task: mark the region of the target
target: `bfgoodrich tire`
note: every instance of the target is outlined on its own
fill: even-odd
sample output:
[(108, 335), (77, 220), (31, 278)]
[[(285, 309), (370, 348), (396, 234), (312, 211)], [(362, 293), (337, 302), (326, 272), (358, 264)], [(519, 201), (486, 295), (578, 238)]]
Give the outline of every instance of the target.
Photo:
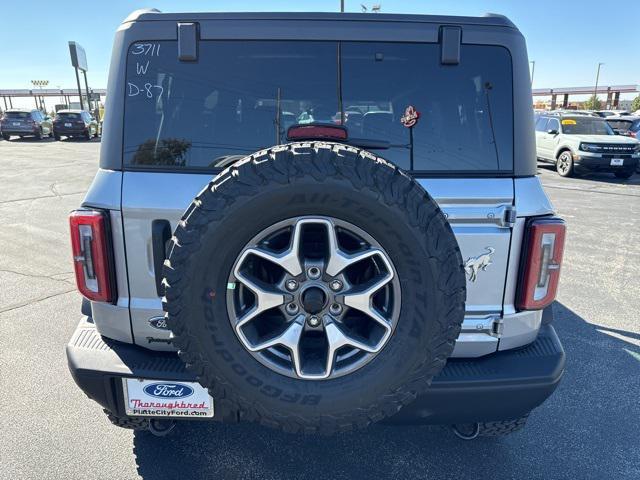
[[(296, 143), (258, 152), (229, 167), (210, 182), (189, 207), (175, 231), (164, 271), (165, 298), (162, 302), (181, 358), (210, 392), (222, 411), (237, 411), (240, 417), (291, 432), (324, 433), (355, 430), (392, 415), (427, 389), (452, 352), (464, 315), (465, 279), (461, 256), (455, 236), (439, 207), (419, 184), (388, 162), (356, 148), (332, 143)], [(243, 286), (235, 276), (252, 240), (280, 225), (298, 225), (298, 219), (318, 223), (301, 233), (300, 250), (294, 256), (303, 267), (290, 286), (276, 274), (259, 279), (265, 291), (282, 293), (294, 305), (297, 315), (287, 317), (284, 304), (272, 308), (255, 331), (265, 328), (274, 317), (285, 318), (283, 327), (289, 332), (297, 318), (308, 319), (323, 308), (323, 297), (332, 298), (318, 327), (303, 320), (306, 335), (313, 336), (313, 341), (300, 340), (293, 350), (250, 351), (233, 318), (240, 301), (236, 296)], [(369, 311), (374, 302), (380, 317), (389, 318), (389, 336), (376, 354), (363, 352), (345, 355), (340, 361), (353, 361), (353, 368), (338, 376), (339, 356), (326, 355), (337, 360), (324, 378), (302, 378), (293, 367), (287, 372), (287, 365), (297, 365), (293, 352), (319, 340), (330, 346), (329, 333), (332, 324), (347, 330), (346, 312), (359, 308)], [(358, 254), (345, 254), (348, 242), (357, 251), (361, 244), (371, 246), (370, 256), (379, 256), (381, 261), (371, 265), (374, 271), (383, 259), (387, 267), (379, 268), (395, 280), (382, 288), (387, 302), (371, 296), (367, 305), (351, 308), (345, 298), (355, 290), (365, 288), (345, 272), (339, 285), (329, 277), (331, 260), (324, 257), (332, 231), (342, 233), (341, 227), (359, 232), (360, 243), (343, 237), (339, 246), (343, 260)], [(272, 259), (282, 258), (285, 247), (293, 251), (295, 226), (290, 239), (280, 246), (276, 237), (251, 248)], [(286, 291), (284, 284), (300, 291), (308, 284), (315, 288), (314, 295)], [(341, 316), (332, 321), (334, 302), (345, 300)], [(249, 264), (273, 266), (257, 255)], [(319, 274), (306, 264), (310, 247), (313, 266), (319, 265)], [(250, 309), (260, 307), (257, 293)], [(345, 288), (344, 297), (331, 290)], [(266, 248), (281, 252), (264, 254)], [(360, 353), (366, 361), (357, 362)]]

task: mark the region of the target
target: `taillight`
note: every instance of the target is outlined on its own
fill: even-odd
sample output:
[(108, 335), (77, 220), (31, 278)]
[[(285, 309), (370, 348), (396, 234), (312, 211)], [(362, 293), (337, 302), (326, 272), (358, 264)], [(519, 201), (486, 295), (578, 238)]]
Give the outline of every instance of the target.
[(104, 302), (113, 302), (115, 297), (115, 290), (109, 238), (109, 225), (107, 213), (96, 210), (76, 210), (71, 213), (69, 218), (70, 224), (73, 259), (77, 286), (81, 294), (90, 300)]
[(518, 290), (517, 308), (521, 310), (537, 310), (542, 309), (551, 304), (555, 299), (557, 291), (563, 254), (566, 228), (565, 222), (561, 219), (553, 217), (532, 219), (528, 222), (526, 227), (520, 279)]

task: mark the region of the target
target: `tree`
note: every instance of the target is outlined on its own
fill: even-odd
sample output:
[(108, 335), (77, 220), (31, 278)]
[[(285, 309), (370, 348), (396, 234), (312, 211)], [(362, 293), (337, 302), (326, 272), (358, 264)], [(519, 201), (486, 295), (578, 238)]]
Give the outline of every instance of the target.
[(640, 95), (638, 95), (632, 101), (630, 110), (633, 112), (640, 110)]
[(599, 99), (598, 99), (596, 95), (592, 95), (584, 104), (584, 109), (589, 110), (600, 110), (601, 108), (601, 103)]

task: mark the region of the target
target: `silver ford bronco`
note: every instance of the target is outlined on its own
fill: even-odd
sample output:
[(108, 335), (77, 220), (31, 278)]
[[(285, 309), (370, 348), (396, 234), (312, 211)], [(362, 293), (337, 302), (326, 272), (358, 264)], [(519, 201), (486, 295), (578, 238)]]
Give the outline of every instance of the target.
[(68, 365), (78, 386), (103, 408), (114, 425), (165, 434), (180, 420), (251, 421), (290, 432), (330, 434), (364, 428), (375, 422), (451, 425), (460, 438), (507, 434), (522, 428), (530, 412), (553, 393), (564, 371), (565, 354), (552, 325), (566, 226), (555, 214), (536, 176), (536, 151), (527, 56), (524, 37), (505, 16), (461, 17), (311, 13), (164, 14), (151, 10), (134, 12), (117, 30), (112, 57), (99, 169), (81, 207), (70, 215), (73, 261), (84, 314), (67, 347)]

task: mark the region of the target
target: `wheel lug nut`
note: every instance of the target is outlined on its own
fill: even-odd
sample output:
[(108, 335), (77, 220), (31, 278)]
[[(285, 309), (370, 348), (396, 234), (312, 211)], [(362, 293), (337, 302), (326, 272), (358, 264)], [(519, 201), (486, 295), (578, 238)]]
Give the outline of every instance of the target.
[(293, 303), (290, 303), (286, 305), (286, 309), (287, 313), (292, 314), (292, 315), (298, 312), (298, 308), (297, 304)]
[(313, 316), (308, 317), (307, 321), (310, 327), (316, 327), (320, 325), (320, 320), (317, 316), (313, 315)]
[(312, 279), (317, 279), (321, 276), (321, 272), (319, 268), (314, 266), (315, 267), (310, 267), (307, 271), (308, 277)]
[(330, 288), (334, 291), (340, 291), (343, 287), (343, 283), (339, 280), (333, 280), (330, 284)]
[(342, 314), (342, 307), (341, 305), (337, 303), (333, 303), (330, 307), (330, 313), (334, 315), (339, 315), (341, 312)]
[(292, 279), (291, 279), (286, 282), (286, 286), (287, 290), (292, 291), (296, 290), (298, 287), (298, 283), (296, 280)]

